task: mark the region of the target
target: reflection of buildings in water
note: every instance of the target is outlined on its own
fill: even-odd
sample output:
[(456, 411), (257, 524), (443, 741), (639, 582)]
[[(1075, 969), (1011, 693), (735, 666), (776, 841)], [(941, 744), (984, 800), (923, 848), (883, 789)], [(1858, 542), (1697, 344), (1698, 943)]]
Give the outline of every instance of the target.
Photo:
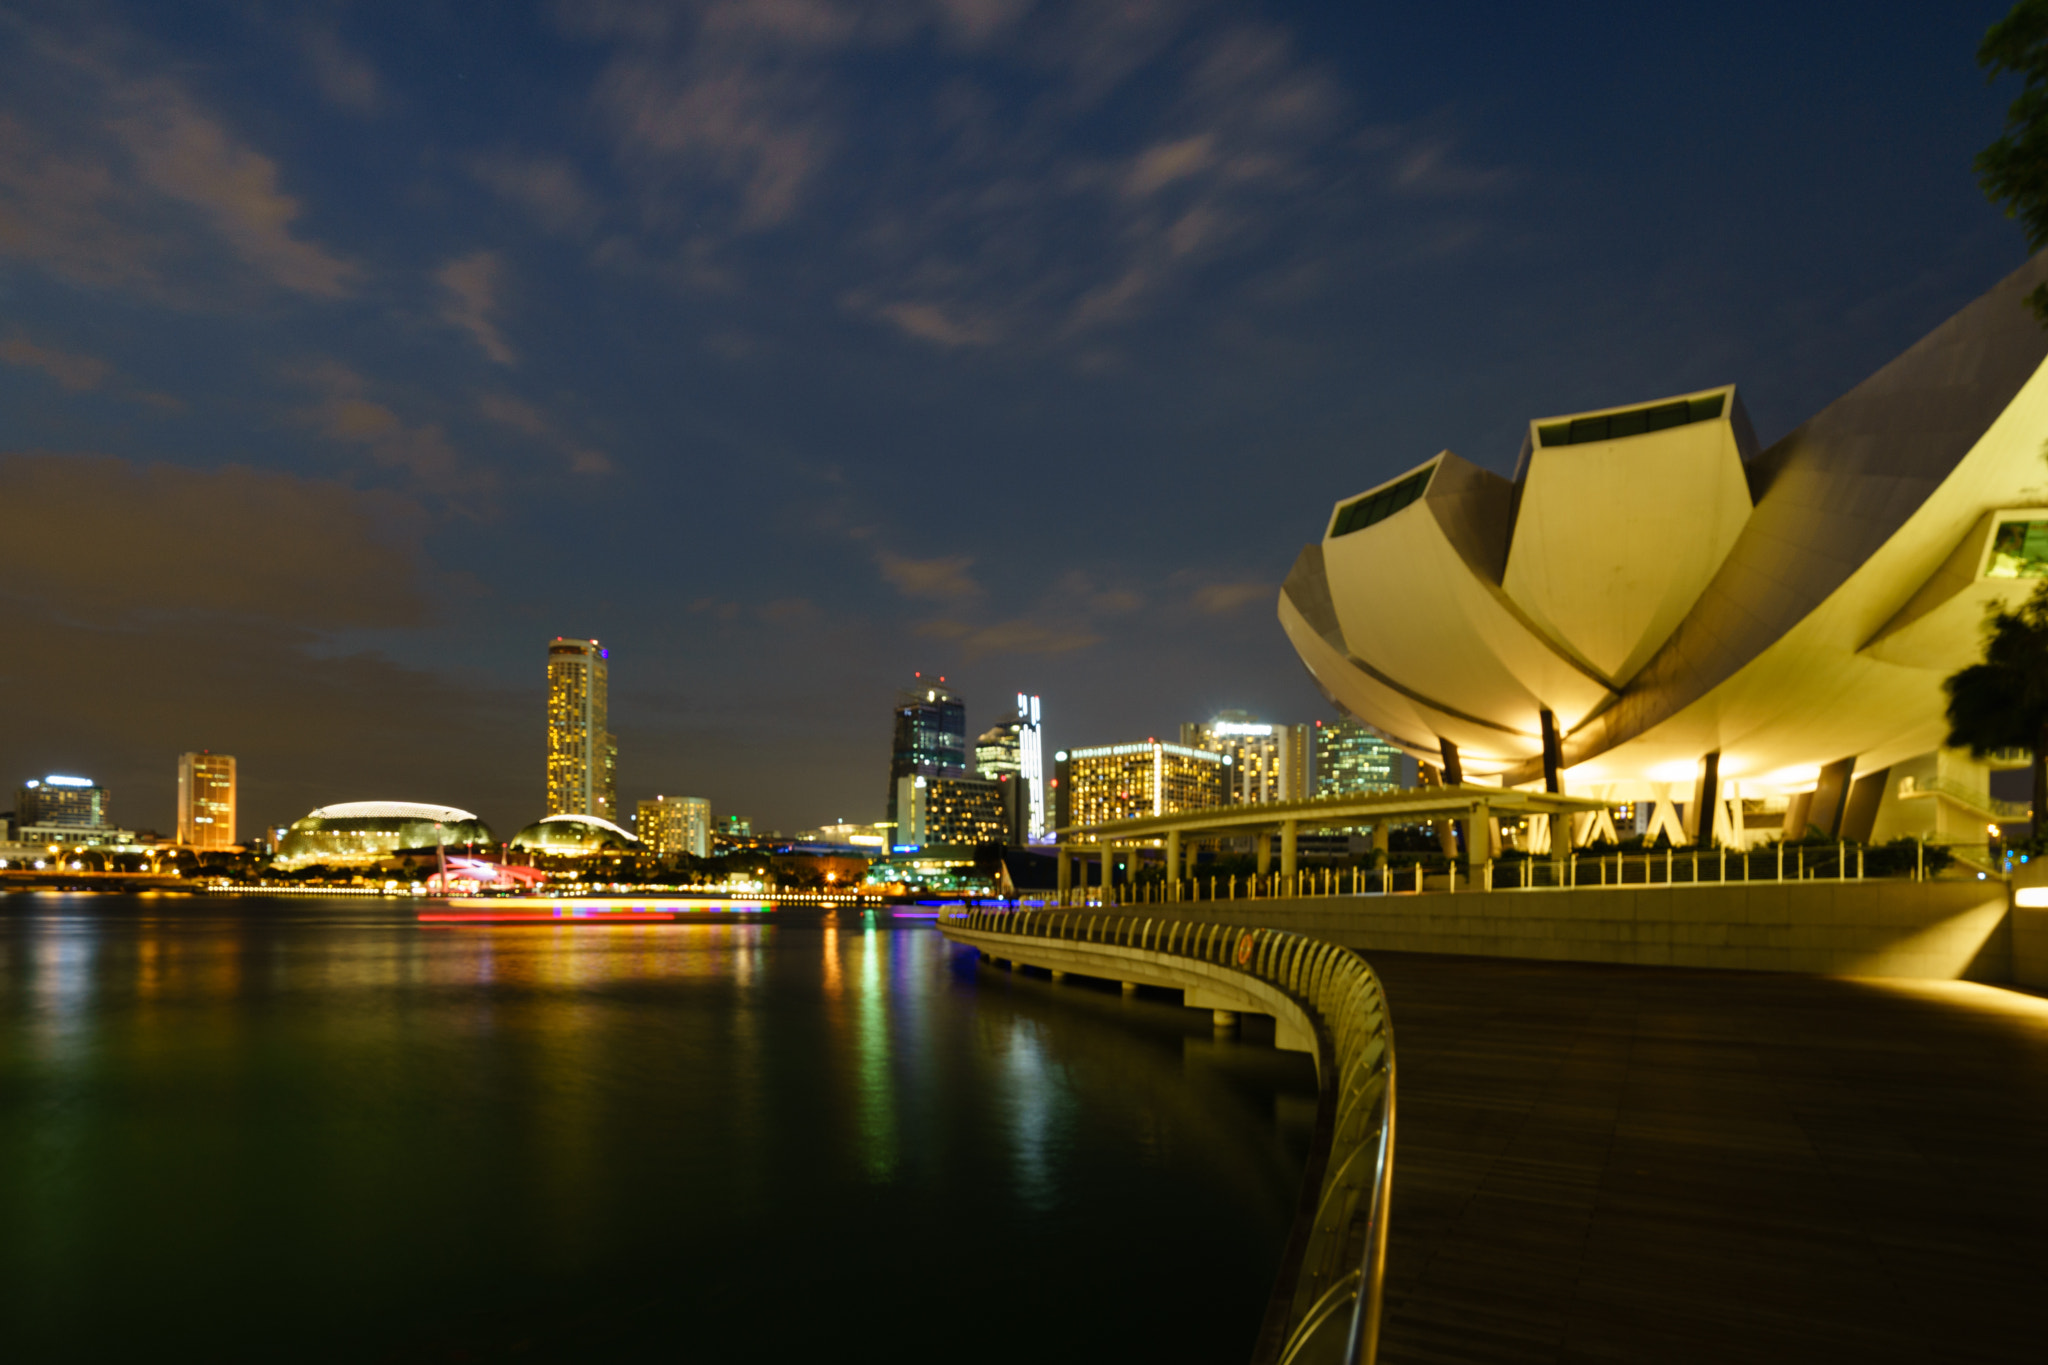
[[(1285, 1238), (1303, 1170), (1304, 1149), (1283, 1139), (1274, 1120), (1280, 1106), (1257, 1097), (1305, 1096), (1312, 1106), (1316, 1090), (1313, 1063), (1305, 1054), (1280, 1053), (1256, 1041), (1215, 1042), (1202, 1018), (1199, 1033), (1189, 1031), (1199, 1016), (1158, 998), (1131, 997), (1073, 981), (1057, 986), (1039, 977), (984, 971), (984, 981), (1000, 990), (1012, 1013), (1011, 1029), (1033, 1029), (1043, 1083), (1042, 1100), (1053, 1116), (1047, 1140), (1036, 1145), (1038, 1164), (1022, 1158), (1032, 1139), (1020, 1113), (1013, 1143), (1020, 1156), (1015, 1176), (1019, 1197), (1028, 1200), (1032, 1183), (1043, 1180), (1056, 1193), (1068, 1185), (1062, 1162), (1091, 1138), (1079, 1131), (1083, 1125), (1146, 1150), (1153, 1161), (1199, 1168), (1204, 1184), (1257, 1218), (1274, 1220), (1269, 1230), (1277, 1243)], [(1008, 1046), (997, 1057), (998, 1086), (1008, 1081)], [(1216, 1057), (1234, 1055), (1247, 1060), (1219, 1064)]]
[(839, 957), (838, 929), (835, 922), (827, 921), (823, 928), (823, 986), (828, 1000), (837, 1001), (842, 994), (842, 981)]
[(891, 1069), (888, 996), (884, 986), (883, 957), (888, 950), (884, 936), (868, 924), (858, 938), (860, 993), (855, 1014), (855, 1042), (859, 1080), (859, 1130), (863, 1162), (871, 1179), (886, 1181), (894, 1175), (898, 1157), (897, 1119)]
[(1070, 1140), (1073, 1099), (1062, 1078), (1048, 1066), (1039, 1026), (1035, 1022), (1011, 1017), (1004, 1028), (1000, 1055), (1000, 1082), (1014, 1160), (1013, 1186), (1023, 1204), (1037, 1213), (1050, 1210), (1058, 1204), (1059, 1186), (1053, 1169), (1052, 1152)]

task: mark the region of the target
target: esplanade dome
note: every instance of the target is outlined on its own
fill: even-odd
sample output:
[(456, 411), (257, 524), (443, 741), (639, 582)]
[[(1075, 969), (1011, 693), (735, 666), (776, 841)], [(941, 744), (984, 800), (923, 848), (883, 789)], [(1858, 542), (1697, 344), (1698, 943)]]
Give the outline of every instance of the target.
[(512, 847), (562, 856), (579, 856), (605, 851), (621, 851), (637, 849), (641, 843), (633, 834), (612, 822), (587, 814), (558, 814), (546, 817), (521, 829), (510, 842)]
[(274, 863), (288, 868), (318, 863), (335, 864), (366, 863), (382, 860), (400, 850), (495, 842), (491, 831), (475, 813), (449, 806), (401, 801), (361, 801), (320, 807), (291, 825), (281, 841)]

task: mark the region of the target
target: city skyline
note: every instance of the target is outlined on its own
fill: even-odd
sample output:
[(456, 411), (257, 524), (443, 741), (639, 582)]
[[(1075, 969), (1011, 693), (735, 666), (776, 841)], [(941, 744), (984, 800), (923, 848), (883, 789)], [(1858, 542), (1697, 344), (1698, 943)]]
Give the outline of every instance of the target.
[[(1733, 381), (1768, 444), (2023, 260), (2021, 232), (1985, 208), (1969, 159), (1996, 135), (2009, 94), (1974, 67), (1976, 39), (2005, 7), (1876, 5), (1847, 44), (1830, 6), (1678, 7), (1663, 20), (1709, 38), (1679, 72), (1633, 11), (1372, 14), (1315, 6), (993, 6), (978, 24), (940, 7), (886, 25), (858, 6), (818, 3), (814, 30), (679, 8), (512, 9), (483, 27), (443, 10), (196, 10), (110, 2), (13, 6), (0, 55), (0, 216), (0, 528), (19, 552), (0, 618), (41, 661), (0, 678), (0, 706), (36, 722), (0, 740), (0, 770), (95, 773), (144, 827), (169, 827), (177, 754), (204, 745), (239, 756), (244, 824), (280, 822), (356, 793), (466, 802), (506, 829), (531, 818), (543, 716), (530, 642), (558, 631), (604, 640), (634, 662), (611, 696), (626, 801), (684, 786), (783, 829), (872, 808), (871, 713), (909, 664), (980, 698), (1007, 697), (1019, 676), (1057, 703), (1055, 744), (1142, 734), (1230, 707), (1305, 720), (1325, 713), (1273, 621), (1272, 597), (1325, 501), (1367, 491), (1446, 447), (1503, 475), (1529, 417)], [(704, 119), (711, 91), (739, 100), (738, 126)], [(682, 537), (688, 572), (651, 572), (650, 559)]]

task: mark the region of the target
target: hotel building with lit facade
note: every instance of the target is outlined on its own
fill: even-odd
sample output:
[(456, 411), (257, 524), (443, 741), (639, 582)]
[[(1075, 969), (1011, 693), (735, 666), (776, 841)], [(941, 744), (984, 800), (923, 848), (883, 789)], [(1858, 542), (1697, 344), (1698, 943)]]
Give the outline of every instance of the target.
[(546, 814), (585, 814), (609, 821), (617, 819), (616, 780), (617, 748), (608, 726), (608, 652), (597, 641), (556, 637), (548, 647)]
[[(1303, 548), (1279, 595), (1280, 625), (1328, 698), (1449, 781), (1553, 790), (1651, 809), (1645, 827), (1712, 845), (1809, 834), (1876, 842), (1910, 835), (1952, 844), (1983, 843), (1988, 826), (2016, 815), (1989, 796), (1988, 763), (1946, 746), (1944, 679), (1980, 658), (1987, 611), (2018, 606), (2048, 579), (2048, 366), (2048, 336), (2024, 299), (2048, 274), (2048, 257), (2037, 257), (1774, 445), (1760, 447), (1734, 385), (1529, 421), (1510, 477), (1445, 451), (1328, 509), (1320, 540)], [(1570, 831), (1578, 843), (1613, 837), (1612, 818), (1588, 813)]]
[(237, 769), (235, 757), (202, 751), (182, 753), (178, 760), (176, 842), (197, 850), (228, 849), (236, 844)]
[(709, 857), (711, 848), (711, 803), (706, 797), (658, 797), (637, 802), (635, 822), (636, 833), (647, 851), (664, 859), (684, 855), (700, 858)]
[(1225, 804), (1230, 787), (1231, 757), (1208, 750), (1152, 740), (1058, 752), (1055, 756), (1055, 823), (1058, 828), (1210, 808)]
[(1306, 799), (1309, 794), (1309, 761), (1308, 726), (1264, 723), (1244, 711), (1226, 711), (1206, 722), (1181, 724), (1180, 737), (1182, 746), (1228, 755), (1231, 759), (1230, 786), (1228, 804), (1256, 804)]
[(110, 793), (91, 779), (59, 774), (26, 781), (19, 790), (6, 853), (10, 858), (22, 856), (25, 851), (127, 845), (135, 842), (134, 832), (113, 827), (110, 817)]

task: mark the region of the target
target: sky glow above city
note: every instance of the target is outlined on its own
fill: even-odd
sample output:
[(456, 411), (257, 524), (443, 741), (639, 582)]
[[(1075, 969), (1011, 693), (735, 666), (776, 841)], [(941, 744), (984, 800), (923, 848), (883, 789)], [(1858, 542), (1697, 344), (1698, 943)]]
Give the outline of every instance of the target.
[(655, 793), (700, 795), (767, 828), (882, 818), (893, 691), (918, 668), (964, 694), (975, 733), (1025, 691), (1043, 696), (1051, 748), (1139, 741), (1234, 706), (1283, 722), (1330, 715), (1273, 619), (1279, 580), (1334, 504), (1446, 449), (1508, 474), (1528, 419), (1735, 383), (1768, 444), (2019, 265), (2025, 245), (1971, 178), (2015, 87), (1985, 85), (1973, 52), (2005, 3), (1637, 6), (1111, 3), (275, 4), (253, 3), (0, 5), (0, 623), (15, 643), (0, 674), (0, 781), (85, 772), (111, 789), (115, 824), (169, 830), (176, 754), (201, 747), (238, 755), (244, 835), (338, 801), (425, 800), (477, 810), (502, 837), (542, 814), (545, 645), (558, 634), (606, 644), (623, 809)]

